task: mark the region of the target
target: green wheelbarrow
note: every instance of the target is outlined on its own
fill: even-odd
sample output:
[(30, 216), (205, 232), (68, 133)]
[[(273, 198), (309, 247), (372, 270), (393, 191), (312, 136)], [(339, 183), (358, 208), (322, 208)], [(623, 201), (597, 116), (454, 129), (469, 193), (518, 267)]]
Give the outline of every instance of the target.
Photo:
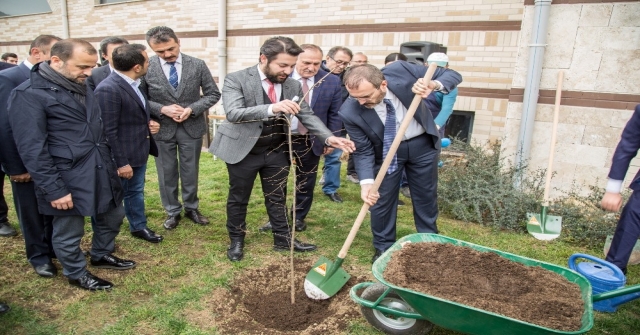
[[(367, 282), (358, 284), (351, 288), (350, 297), (361, 306), (361, 311), (369, 323), (387, 334), (400, 335), (412, 335), (427, 334), (436, 325), (448, 329), (468, 334), (486, 335), (543, 334), (583, 334), (593, 327), (593, 302), (616, 297), (640, 291), (640, 284), (592, 296), (591, 283), (582, 275), (567, 268), (470, 243), (436, 234), (413, 234), (401, 238), (374, 263), (372, 269), (374, 276), (380, 283)], [(530, 266), (538, 266), (559, 274), (569, 281), (579, 285), (584, 306), (581, 328), (576, 331), (570, 332), (551, 329), (451, 301), (393, 285), (383, 278), (383, 273), (389, 260), (394, 252), (401, 249), (404, 242), (427, 242), (446, 243), (469, 247), (482, 252), (494, 252), (507, 259)]]

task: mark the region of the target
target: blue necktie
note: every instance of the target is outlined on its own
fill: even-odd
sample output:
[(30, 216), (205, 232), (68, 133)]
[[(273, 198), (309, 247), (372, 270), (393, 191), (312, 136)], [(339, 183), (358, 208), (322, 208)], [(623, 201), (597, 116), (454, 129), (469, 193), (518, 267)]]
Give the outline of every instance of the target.
[[(383, 146), (383, 158), (387, 156), (396, 135), (396, 111), (389, 99), (383, 99), (386, 106), (387, 112), (385, 123), (384, 131)], [(386, 174), (390, 174), (397, 170), (397, 156), (394, 154), (393, 158), (389, 167)]]
[(171, 85), (174, 89), (177, 89), (179, 80), (176, 67), (175, 66), (175, 62), (167, 62), (170, 66), (169, 81)]

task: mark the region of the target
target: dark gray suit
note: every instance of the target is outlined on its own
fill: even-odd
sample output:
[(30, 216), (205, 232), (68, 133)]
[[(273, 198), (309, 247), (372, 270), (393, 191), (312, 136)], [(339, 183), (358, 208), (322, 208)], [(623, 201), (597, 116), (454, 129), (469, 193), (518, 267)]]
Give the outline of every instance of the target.
[[(172, 217), (181, 213), (182, 206), (178, 198), (178, 179), (182, 180), (182, 197), (185, 209), (194, 210), (198, 208), (198, 181), (199, 161), (202, 144), (202, 137), (206, 132), (206, 112), (220, 99), (220, 93), (207, 66), (204, 61), (181, 53), (182, 59), (182, 71), (177, 89), (172, 87), (162, 69), (160, 58), (156, 56), (151, 57), (148, 71), (141, 84), (141, 90), (148, 96), (151, 115), (159, 120), (161, 125), (160, 130), (154, 137), (160, 153), (156, 159), (161, 199), (165, 209)], [(175, 104), (192, 109), (192, 113), (188, 119), (181, 123), (177, 123), (171, 118), (161, 114), (161, 107)], [(178, 168), (178, 154), (180, 164)]]
[[(268, 116), (269, 101), (265, 99), (265, 94), (257, 66), (253, 66), (246, 69), (229, 74), (225, 80), (222, 94), (227, 120), (220, 125), (210, 149), (212, 153), (227, 163), (230, 188), (227, 203), (227, 227), (232, 241), (243, 240), (246, 230), (246, 211), (255, 178), (260, 174), (266, 207), (275, 237), (288, 235), (286, 211), (286, 189), (289, 166), (288, 156), (283, 147), (287, 147), (286, 143), (274, 148), (258, 153), (253, 150), (263, 131), (264, 121), (274, 120)], [(323, 142), (333, 135), (318, 117), (314, 115), (307, 103), (302, 101), (301, 110), (297, 117), (319, 141)], [(290, 100), (295, 96), (303, 97), (301, 86), (296, 80), (288, 77), (282, 85), (281, 98)]]

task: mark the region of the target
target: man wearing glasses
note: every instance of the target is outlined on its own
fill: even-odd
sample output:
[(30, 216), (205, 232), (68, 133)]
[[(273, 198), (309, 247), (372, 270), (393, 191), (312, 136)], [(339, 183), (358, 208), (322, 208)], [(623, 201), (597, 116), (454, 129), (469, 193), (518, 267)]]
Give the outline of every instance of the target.
[[(325, 155), (324, 172), (320, 182), (323, 186), (322, 189), (324, 194), (334, 202), (339, 203), (343, 201), (337, 191), (340, 186), (340, 173), (341, 165), (340, 158), (343, 150), (335, 149), (332, 153)], [(335, 46), (329, 50), (325, 59), (322, 63), (321, 69), (331, 73), (339, 77), (341, 85), (341, 99), (343, 103), (346, 100), (349, 94), (345, 87), (342, 79), (345, 70), (350, 64), (353, 55), (352, 51), (348, 48), (340, 46)], [(342, 136), (347, 135), (343, 130)]]
[(401, 61), (397, 61), (380, 70), (373, 65), (364, 65), (353, 67), (346, 72), (344, 82), (351, 97), (345, 101), (340, 110), (339, 114), (351, 138), (357, 147), (353, 154), (357, 172), (360, 178), (361, 198), (370, 205), (371, 223), (375, 252), (372, 263), (395, 242), (398, 194), (403, 171), (406, 172), (411, 192), (415, 225), (419, 233), (438, 233), (436, 222), (438, 213), (437, 202), (437, 183), (438, 175), (437, 166), (440, 150), (440, 137), (431, 113), (422, 100), (405, 133), (402, 140), (377, 193), (370, 192), (376, 176), (416, 93), (426, 97), (432, 90), (446, 93), (450, 92), (462, 81), (462, 77), (455, 71), (439, 67), (430, 82), (425, 82), (423, 78), (427, 70), (424, 66)]

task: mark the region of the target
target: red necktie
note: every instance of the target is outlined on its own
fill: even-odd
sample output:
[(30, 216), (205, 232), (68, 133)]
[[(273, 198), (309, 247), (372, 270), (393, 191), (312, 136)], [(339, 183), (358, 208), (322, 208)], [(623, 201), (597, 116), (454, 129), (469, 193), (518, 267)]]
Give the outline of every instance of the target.
[(271, 103), (276, 103), (277, 99), (276, 91), (275, 90), (275, 86), (269, 79), (265, 79), (269, 86), (268, 87), (268, 96), (271, 101)]
[[(307, 78), (302, 78), (302, 88), (305, 102), (308, 104), (310, 103), (310, 100), (308, 95), (309, 89), (307, 82)], [(304, 135), (308, 133), (308, 129), (302, 124), (298, 118), (298, 125), (297, 129), (300, 134)]]

